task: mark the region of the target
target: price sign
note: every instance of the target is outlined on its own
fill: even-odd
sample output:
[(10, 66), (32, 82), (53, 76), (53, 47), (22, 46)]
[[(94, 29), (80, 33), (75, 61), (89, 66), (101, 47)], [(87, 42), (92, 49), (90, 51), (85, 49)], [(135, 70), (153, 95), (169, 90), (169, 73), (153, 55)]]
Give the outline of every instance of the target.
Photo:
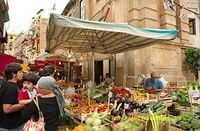
[(128, 109), (129, 106), (130, 105), (125, 103), (124, 105), (124, 109)]
[(190, 100), (190, 103), (199, 103), (200, 99), (200, 94), (199, 90), (190, 90), (192, 91), (188, 91), (189, 96)]
[(112, 97), (113, 93), (111, 92), (109, 92), (109, 97)]

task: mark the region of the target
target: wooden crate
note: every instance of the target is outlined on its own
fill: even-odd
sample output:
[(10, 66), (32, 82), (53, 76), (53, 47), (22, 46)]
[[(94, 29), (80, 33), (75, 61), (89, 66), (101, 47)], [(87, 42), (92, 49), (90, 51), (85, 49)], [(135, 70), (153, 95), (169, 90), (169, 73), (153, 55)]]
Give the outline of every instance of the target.
[(110, 129), (111, 127), (111, 131), (145, 131), (145, 126), (144, 125), (137, 127), (136, 127), (132, 129), (128, 128), (124, 128), (119, 126), (115, 124), (111, 125)]
[(182, 129), (169, 125), (168, 126), (168, 131), (184, 131)]
[(59, 126), (58, 127), (58, 131), (66, 131), (67, 125), (61, 125)]

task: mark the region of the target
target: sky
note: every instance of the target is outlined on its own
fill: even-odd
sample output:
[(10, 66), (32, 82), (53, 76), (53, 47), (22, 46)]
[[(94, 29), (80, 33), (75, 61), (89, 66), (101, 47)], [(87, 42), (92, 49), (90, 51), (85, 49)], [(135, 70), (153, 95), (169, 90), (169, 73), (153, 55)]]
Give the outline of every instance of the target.
[(61, 13), (67, 4), (69, 0), (8, 0), (9, 6), (9, 11), (10, 21), (6, 23), (6, 27), (8, 31), (8, 33), (13, 33), (17, 34), (22, 32), (26, 32), (29, 28), (31, 24), (32, 20), (32, 19), (40, 9), (44, 9), (44, 13), (43, 13), (42, 17), (48, 17), (49, 15), (50, 10), (53, 8), (54, 3), (56, 3), (56, 13), (62, 14)]

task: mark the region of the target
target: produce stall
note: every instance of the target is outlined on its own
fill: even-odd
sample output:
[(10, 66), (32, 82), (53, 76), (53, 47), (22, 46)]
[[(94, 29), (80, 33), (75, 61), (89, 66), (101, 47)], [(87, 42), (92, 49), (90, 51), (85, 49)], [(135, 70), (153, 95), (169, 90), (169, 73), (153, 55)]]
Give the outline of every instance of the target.
[[(131, 89), (124, 87), (109, 86), (104, 89), (103, 85), (84, 88), (78, 91), (74, 91), (75, 94), (65, 95), (66, 101), (66, 106), (65, 110), (67, 115), (71, 117), (77, 125), (74, 129), (66, 128), (66, 130), (83, 131), (83, 130), (88, 131), (167, 131), (190, 130), (200, 130), (199, 123), (200, 123), (199, 118), (199, 85), (191, 84), (193, 89), (190, 88), (190, 82), (186, 88), (166, 88), (162, 93), (154, 94), (150, 94), (143, 90)], [(70, 18), (54, 14), (51, 14), (50, 18), (50, 22), (47, 29), (47, 42), (46, 51), (59, 54), (68, 51), (72, 51), (78, 53), (90, 53), (115, 54), (147, 46), (158, 41), (171, 39), (175, 38), (177, 31), (175, 30), (139, 29), (127, 24), (105, 23), (95, 22), (73, 18)], [(94, 79), (94, 71), (90, 77)], [(94, 69), (94, 65), (90, 66)]]
[(65, 110), (67, 115), (71, 117), (73, 121), (77, 126), (72, 129), (72, 128), (67, 127), (66, 130), (81, 131), (173, 131), (192, 130), (196, 131), (200, 130), (200, 104), (199, 106), (200, 98), (198, 93), (200, 85), (195, 81), (188, 82), (188, 83), (186, 88), (171, 92), (166, 89), (165, 92), (157, 94), (150, 94), (142, 90), (131, 89), (123, 87), (119, 87), (108, 85), (99, 85), (95, 87), (89, 88), (85, 88), (80, 91), (75, 91), (74, 94), (69, 95), (65, 96), (66, 100), (71, 101), (66, 104)]

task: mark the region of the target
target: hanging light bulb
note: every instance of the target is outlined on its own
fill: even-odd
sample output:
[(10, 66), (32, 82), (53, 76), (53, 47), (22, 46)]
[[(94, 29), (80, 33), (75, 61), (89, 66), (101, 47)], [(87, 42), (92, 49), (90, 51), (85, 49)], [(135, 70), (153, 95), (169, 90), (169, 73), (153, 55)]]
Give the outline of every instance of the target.
[(68, 58), (71, 58), (73, 56), (70, 54), (68, 54)]
[(83, 58), (81, 53), (81, 55), (80, 60), (84, 59)]
[(68, 58), (71, 58), (72, 56), (72, 51), (70, 50), (69, 49)]
[(58, 64), (61, 65), (61, 61), (59, 61)]

